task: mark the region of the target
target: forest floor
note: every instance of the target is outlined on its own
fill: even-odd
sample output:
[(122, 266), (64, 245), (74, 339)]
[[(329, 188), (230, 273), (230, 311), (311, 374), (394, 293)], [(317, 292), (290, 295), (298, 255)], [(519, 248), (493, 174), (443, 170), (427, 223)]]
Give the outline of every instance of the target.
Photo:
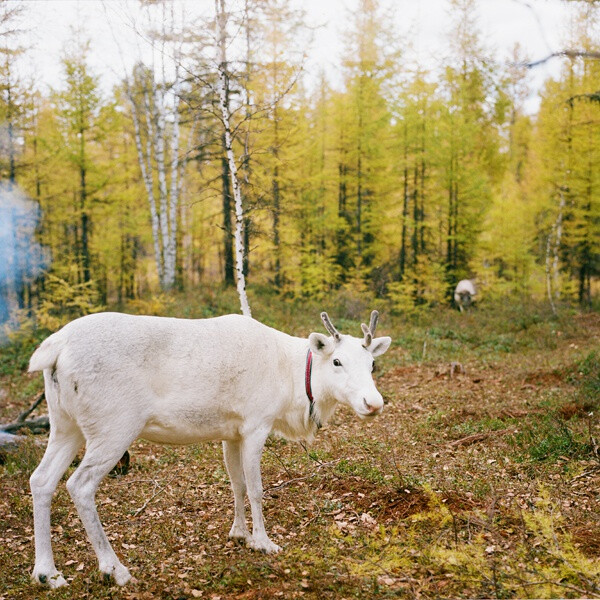
[[(273, 438), (268, 441), (263, 458), (264, 510), (268, 533), (283, 549), (282, 554), (265, 556), (226, 539), (233, 517), (233, 501), (218, 442), (188, 447), (164, 447), (137, 441), (131, 448), (131, 469), (127, 475), (105, 479), (97, 495), (100, 516), (114, 548), (135, 579), (124, 588), (103, 584), (80, 521), (62, 481), (55, 496), (52, 510), (55, 559), (71, 586), (48, 593), (31, 585), (29, 578), (34, 558), (31, 499), (27, 479), (44, 451), (33, 440), (0, 467), (0, 599), (59, 598), (187, 599), (332, 598), (499, 598), (600, 597), (600, 399), (600, 314), (570, 312), (557, 319), (530, 308), (517, 307), (505, 313), (474, 311), (466, 315), (444, 310), (416, 324), (384, 316), (379, 330), (394, 337), (392, 349), (378, 361), (377, 383), (387, 402), (383, 415), (372, 421), (361, 421), (348, 410), (340, 409), (310, 448)], [(29, 404), (42, 384), (40, 374), (26, 375), (24, 351), (10, 347), (0, 363), (0, 422), (10, 421)], [(348, 321), (346, 331), (358, 333), (358, 322)], [(306, 334), (306, 326), (297, 323), (294, 333)]]

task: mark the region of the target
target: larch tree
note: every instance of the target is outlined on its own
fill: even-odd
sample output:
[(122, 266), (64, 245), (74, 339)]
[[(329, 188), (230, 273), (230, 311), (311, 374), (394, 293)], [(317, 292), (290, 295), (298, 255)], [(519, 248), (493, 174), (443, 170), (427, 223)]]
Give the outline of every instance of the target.
[(442, 145), (440, 149), (440, 160), (443, 165), (446, 196), (445, 261), (449, 293), (459, 280), (469, 276), (484, 213), (490, 202), (492, 190), (491, 186), (498, 159), (498, 136), (494, 115), (494, 90), (491, 78), (491, 61), (481, 43), (477, 26), (474, 0), (451, 0), (454, 25), (449, 34), (452, 52), (442, 80), (442, 90), (444, 101), (444, 112), (441, 127)]
[(303, 52), (294, 51), (303, 30), (303, 12), (293, 8), (290, 0), (270, 0), (261, 4), (260, 10), (255, 21), (255, 35), (259, 35), (263, 44), (253, 52), (255, 60), (253, 81), (250, 89), (253, 102), (253, 118), (248, 124), (253, 132), (250, 138), (249, 154), (261, 157), (253, 171), (253, 187), (261, 200), (260, 207), (264, 214), (261, 220), (264, 234), (271, 244), (272, 286), (281, 292), (289, 281), (291, 264), (285, 264), (289, 250), (289, 242), (286, 238), (290, 223), (285, 221), (293, 204), (291, 175), (295, 159), (294, 151), (297, 144), (295, 121), (296, 112), (295, 85), (302, 68)]
[[(600, 86), (600, 68), (599, 61), (583, 57), (566, 57), (559, 81), (548, 81), (542, 94), (542, 101), (534, 135), (535, 153), (538, 157), (539, 168), (531, 174), (533, 191), (537, 195), (539, 231), (546, 269), (547, 293), (554, 310), (557, 299), (575, 297), (584, 305), (589, 305), (591, 298), (591, 277), (598, 272), (598, 242), (600, 234), (598, 226), (599, 205), (598, 184), (599, 157), (597, 141), (600, 130), (600, 104), (589, 100), (586, 95), (589, 90)], [(597, 26), (596, 7), (582, 7), (574, 19), (571, 35), (573, 44), (593, 51), (597, 50), (592, 33)]]
[(89, 50), (89, 43), (81, 40), (78, 33), (73, 47), (66, 55), (63, 60), (66, 88), (57, 93), (58, 114), (63, 134), (65, 158), (74, 170), (77, 182), (73, 188), (77, 196), (76, 207), (79, 223), (76, 254), (79, 267), (78, 276), (80, 282), (88, 283), (92, 278), (92, 259), (90, 254), (91, 216), (91, 207), (98, 182), (91, 185), (90, 172), (94, 169), (90, 148), (99, 132), (97, 120), (99, 107), (101, 103), (98, 78), (91, 73), (87, 64), (87, 57)]
[(527, 191), (526, 179), (531, 162), (530, 148), (532, 131), (531, 118), (525, 114), (525, 102), (530, 93), (526, 81), (526, 69), (522, 66), (525, 59), (520, 48), (517, 44), (514, 49), (511, 62), (504, 71), (500, 71), (497, 79), (499, 91), (496, 107), (501, 134), (502, 178), (494, 184), (492, 202), (484, 218), (477, 254), (475, 271), (481, 286), (485, 288), (487, 297), (500, 296), (507, 294), (526, 297), (539, 282), (540, 270), (535, 261), (535, 205)]
[(361, 0), (352, 16), (353, 23), (345, 51), (345, 94), (347, 122), (342, 125), (344, 132), (340, 134), (345, 147), (340, 146), (340, 151), (345, 157), (341, 169), (345, 174), (345, 210), (353, 214), (351, 229), (355, 262), (353, 277), (376, 276), (374, 270), (386, 249), (386, 245), (380, 237), (381, 226), (386, 210), (386, 203), (389, 199), (389, 148), (391, 114), (386, 98), (385, 82), (393, 79), (395, 63), (392, 43), (384, 24), (388, 21), (377, 0)]

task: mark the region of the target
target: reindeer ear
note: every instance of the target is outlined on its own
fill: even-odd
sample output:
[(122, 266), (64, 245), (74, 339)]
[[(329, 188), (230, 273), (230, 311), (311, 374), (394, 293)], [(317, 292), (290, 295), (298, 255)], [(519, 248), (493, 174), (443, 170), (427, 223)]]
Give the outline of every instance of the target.
[(374, 338), (368, 348), (367, 348), (374, 358), (383, 354), (389, 349), (391, 342), (391, 337), (387, 336), (382, 337)]
[(335, 342), (333, 338), (323, 335), (323, 334), (314, 332), (310, 334), (308, 339), (310, 348), (314, 355), (315, 354), (324, 356), (328, 356), (334, 351), (335, 347)]

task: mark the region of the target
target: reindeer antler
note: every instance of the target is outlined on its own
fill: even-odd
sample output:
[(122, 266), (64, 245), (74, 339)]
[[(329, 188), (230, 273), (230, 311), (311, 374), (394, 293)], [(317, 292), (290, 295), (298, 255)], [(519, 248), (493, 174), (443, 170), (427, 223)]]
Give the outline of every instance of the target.
[(364, 341), (363, 346), (367, 348), (369, 347), (375, 334), (375, 332), (377, 325), (379, 314), (377, 310), (373, 310), (371, 314), (369, 327), (364, 323), (361, 324), (361, 328), (364, 334)]
[(363, 332), (365, 337), (364, 338), (363, 347), (368, 348), (369, 347), (372, 341), (372, 335), (369, 329), (365, 323), (361, 323), (361, 328)]
[(373, 310), (371, 314), (370, 321), (369, 329), (373, 337), (374, 337), (376, 329), (378, 323), (379, 313), (377, 310)]
[(339, 333), (333, 325), (326, 311), (321, 313), (321, 318), (327, 331), (332, 335), (336, 342), (339, 342), (341, 338)]

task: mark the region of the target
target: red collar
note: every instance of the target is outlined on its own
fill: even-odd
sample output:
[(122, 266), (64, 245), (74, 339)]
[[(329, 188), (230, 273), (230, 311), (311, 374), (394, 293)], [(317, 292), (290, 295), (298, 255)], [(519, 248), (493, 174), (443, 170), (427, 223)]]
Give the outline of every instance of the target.
[(306, 394), (309, 400), (311, 405), (310, 409), (312, 414), (314, 398), (313, 397), (311, 385), (312, 361), (312, 353), (309, 347), (309, 349), (306, 357), (305, 378), (305, 386)]
[(312, 358), (313, 358), (311, 350), (309, 348), (306, 359), (305, 376), (305, 391), (310, 403), (309, 410), (309, 418), (313, 420), (317, 426), (317, 430), (321, 428), (321, 423), (315, 418), (314, 413), (314, 398), (312, 392), (311, 382), (312, 364)]

